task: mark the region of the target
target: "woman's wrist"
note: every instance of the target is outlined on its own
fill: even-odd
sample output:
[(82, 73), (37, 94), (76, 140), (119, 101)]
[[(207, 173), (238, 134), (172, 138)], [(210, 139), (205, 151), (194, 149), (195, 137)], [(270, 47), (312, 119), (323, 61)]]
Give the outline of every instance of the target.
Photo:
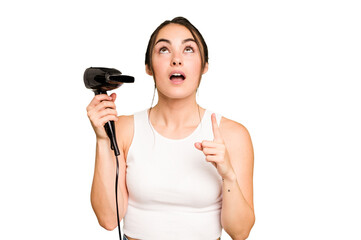
[(222, 181), (225, 182), (223, 181), (231, 182), (235, 182), (237, 179), (235, 174), (233, 170), (232, 172), (231, 172), (228, 174), (222, 177)]
[(227, 174), (222, 177), (223, 182), (224, 181), (233, 182), (237, 180), (237, 177), (234, 171), (233, 170), (231, 171)]
[(110, 142), (108, 137), (104, 138), (98, 137), (96, 137), (96, 140), (97, 144), (101, 144), (101, 145), (105, 144), (109, 144)]

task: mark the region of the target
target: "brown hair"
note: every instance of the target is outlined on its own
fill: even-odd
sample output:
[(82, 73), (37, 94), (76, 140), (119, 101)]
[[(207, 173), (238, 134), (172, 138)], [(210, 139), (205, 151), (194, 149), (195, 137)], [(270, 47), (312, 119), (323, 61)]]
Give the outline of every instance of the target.
[(149, 68), (153, 73), (152, 57), (155, 44), (156, 38), (160, 30), (167, 25), (172, 23), (181, 25), (187, 28), (191, 33), (197, 45), (200, 50), (201, 55), (202, 69), (204, 69), (206, 64), (207, 62), (208, 64), (208, 49), (205, 41), (203, 37), (196, 27), (191, 24), (186, 18), (182, 17), (177, 17), (173, 19), (164, 21), (161, 25), (160, 24), (157, 28), (152, 34), (149, 40), (145, 56), (145, 64), (149, 66)]

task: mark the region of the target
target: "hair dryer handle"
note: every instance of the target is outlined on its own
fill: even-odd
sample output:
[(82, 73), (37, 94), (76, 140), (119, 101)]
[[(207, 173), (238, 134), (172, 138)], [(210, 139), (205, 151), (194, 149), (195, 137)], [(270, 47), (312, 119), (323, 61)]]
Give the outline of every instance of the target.
[(119, 149), (117, 144), (115, 130), (115, 126), (114, 121), (108, 121), (104, 126), (104, 127), (109, 138), (111, 143), (111, 149), (114, 150), (115, 155), (118, 156), (120, 155)]
[[(117, 156), (121, 155), (120, 154), (116, 139), (115, 126), (114, 121), (108, 121), (104, 126), (104, 127), (109, 138), (111, 143), (111, 149), (114, 150), (115, 155)], [(107, 94), (107, 92), (102, 90), (94, 90), (95, 95), (103, 94)]]

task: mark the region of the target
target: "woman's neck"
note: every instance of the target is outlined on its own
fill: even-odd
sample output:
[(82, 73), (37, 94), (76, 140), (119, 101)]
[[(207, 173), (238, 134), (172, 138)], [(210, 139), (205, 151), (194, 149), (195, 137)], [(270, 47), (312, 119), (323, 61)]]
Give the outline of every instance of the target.
[(157, 104), (152, 108), (151, 112), (150, 117), (152, 124), (168, 128), (173, 129), (177, 129), (181, 128), (185, 126), (189, 126), (198, 125), (201, 119), (199, 118), (202, 116), (205, 109), (201, 108), (197, 103), (194, 96), (194, 98), (176, 99), (170, 99), (164, 100), (160, 97)]

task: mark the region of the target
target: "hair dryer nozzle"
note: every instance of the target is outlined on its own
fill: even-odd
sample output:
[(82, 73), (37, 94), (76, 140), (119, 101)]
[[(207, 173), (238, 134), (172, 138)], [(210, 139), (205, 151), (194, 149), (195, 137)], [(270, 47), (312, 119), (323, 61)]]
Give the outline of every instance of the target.
[(113, 68), (95, 67), (90, 67), (85, 70), (84, 75), (84, 83), (87, 89), (92, 89), (96, 94), (103, 93), (115, 89), (119, 87), (124, 83), (134, 83), (134, 77), (130, 76), (123, 75), (119, 70)]

